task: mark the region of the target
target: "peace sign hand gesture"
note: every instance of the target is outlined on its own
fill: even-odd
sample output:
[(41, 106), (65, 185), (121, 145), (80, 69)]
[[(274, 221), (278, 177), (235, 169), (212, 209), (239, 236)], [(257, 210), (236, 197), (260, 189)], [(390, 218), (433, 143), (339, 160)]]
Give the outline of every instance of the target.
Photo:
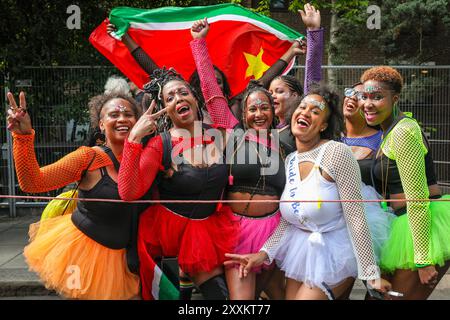
[(27, 112), (27, 108), (25, 96), (25, 93), (21, 91), (19, 95), (19, 106), (17, 106), (15, 99), (12, 93), (10, 92), (7, 93), (7, 97), (9, 101), (9, 108), (7, 112), (8, 113), (7, 120), (8, 124), (7, 128), (12, 132), (23, 135), (27, 135), (32, 133), (32, 128), (30, 116)]
[(167, 107), (153, 114), (153, 112), (156, 106), (156, 101), (153, 99), (151, 104), (147, 111), (141, 116), (132, 129), (128, 138), (128, 141), (136, 143), (141, 143), (142, 138), (155, 132), (156, 130), (156, 120), (167, 111)]

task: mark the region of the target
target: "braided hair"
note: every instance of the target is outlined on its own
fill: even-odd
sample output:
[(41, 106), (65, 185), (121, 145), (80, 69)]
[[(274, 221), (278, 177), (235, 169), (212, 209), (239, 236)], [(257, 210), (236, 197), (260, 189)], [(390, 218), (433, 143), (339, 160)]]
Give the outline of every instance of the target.
[[(162, 110), (165, 106), (164, 100), (162, 94), (163, 89), (166, 84), (172, 81), (180, 81), (184, 83), (189, 89), (192, 93), (194, 97), (200, 105), (201, 101), (197, 92), (174, 68), (167, 69), (164, 67), (162, 68), (154, 70), (151, 76), (151, 80), (147, 83), (143, 87), (145, 93), (149, 94), (154, 101), (155, 99), (156, 105), (155, 112)], [(172, 121), (167, 114), (157, 120), (157, 131), (160, 132), (168, 130), (173, 126)], [(199, 105), (197, 109), (198, 115), (198, 119), (202, 121), (203, 119), (203, 115), (201, 111), (201, 106)]]
[(297, 78), (293, 76), (289, 75), (282, 75), (275, 77), (274, 80), (278, 79), (284, 82), (287, 86), (292, 92), (296, 92), (299, 96), (302, 96), (303, 94), (303, 89), (301, 84)]

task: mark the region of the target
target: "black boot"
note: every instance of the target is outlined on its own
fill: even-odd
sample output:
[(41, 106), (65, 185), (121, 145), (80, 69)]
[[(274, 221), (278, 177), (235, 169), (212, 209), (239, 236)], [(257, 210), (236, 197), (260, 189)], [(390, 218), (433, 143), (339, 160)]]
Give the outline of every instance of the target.
[(209, 279), (200, 285), (199, 288), (205, 300), (226, 300), (229, 298), (229, 294), (224, 275), (220, 274), (213, 277)]

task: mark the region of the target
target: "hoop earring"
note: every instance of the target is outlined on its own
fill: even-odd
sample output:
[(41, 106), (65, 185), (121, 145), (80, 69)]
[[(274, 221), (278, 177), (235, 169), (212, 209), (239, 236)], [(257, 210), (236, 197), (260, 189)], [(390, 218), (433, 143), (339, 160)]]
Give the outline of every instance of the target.
[(395, 101), (393, 108), (393, 115), (395, 120), (398, 116), (400, 112), (400, 111), (398, 107), (398, 103), (396, 102)]
[(361, 109), (360, 107), (359, 112), (360, 116), (365, 120), (365, 116), (364, 113)]
[(163, 118), (163, 131), (168, 131), (170, 129), (171, 125), (171, 121), (168, 115), (166, 113)]

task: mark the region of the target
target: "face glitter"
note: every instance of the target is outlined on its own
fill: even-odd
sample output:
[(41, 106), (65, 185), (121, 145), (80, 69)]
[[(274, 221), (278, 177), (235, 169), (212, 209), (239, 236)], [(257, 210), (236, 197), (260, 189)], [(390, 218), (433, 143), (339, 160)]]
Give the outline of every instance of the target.
[(312, 98), (308, 98), (304, 99), (304, 102), (308, 104), (311, 104), (317, 107), (321, 110), (323, 111), (325, 109), (326, 105), (324, 101), (320, 101), (320, 102)]
[(119, 105), (117, 106), (116, 107), (116, 111), (120, 112), (122, 113), (127, 111), (127, 108), (125, 106)]
[(256, 107), (260, 107), (265, 105), (269, 105), (268, 104), (267, 102), (262, 100), (258, 98), (259, 99), (256, 99), (252, 105)]
[(366, 93), (381, 92), (383, 89), (381, 87), (369, 85), (364, 87), (364, 92)]

